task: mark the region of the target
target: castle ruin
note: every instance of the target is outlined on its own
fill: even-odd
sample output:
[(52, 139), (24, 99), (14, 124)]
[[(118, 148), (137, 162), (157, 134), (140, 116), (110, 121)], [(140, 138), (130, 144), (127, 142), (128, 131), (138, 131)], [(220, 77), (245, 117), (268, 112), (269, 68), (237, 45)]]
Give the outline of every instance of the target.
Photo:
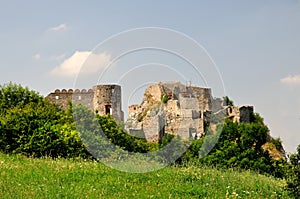
[[(210, 88), (205, 88), (189, 85), (184, 85), (179, 82), (160, 82), (150, 86), (145, 90), (144, 97), (140, 105), (132, 105), (128, 107), (128, 117), (124, 124), (130, 135), (145, 138), (147, 141), (156, 142), (163, 137), (166, 133), (180, 136), (184, 139), (198, 139), (202, 137), (208, 125), (212, 122), (222, 121), (226, 116), (236, 122), (241, 122), (250, 123), (253, 110), (253, 106), (242, 106), (238, 107), (228, 103), (224, 98), (213, 98)], [(82, 90), (76, 89), (74, 92), (72, 89), (66, 90), (55, 90), (55, 92), (49, 94), (46, 98), (50, 101), (58, 104), (66, 108), (69, 100), (76, 104), (81, 104), (92, 110), (96, 111), (101, 115), (109, 115), (119, 121), (124, 121), (124, 114), (122, 110), (122, 103), (121, 86), (117, 85), (95, 85), (92, 89), (86, 90)]]
[(92, 110), (96, 111), (101, 115), (110, 115), (115, 119), (119, 121), (124, 121), (124, 114), (122, 110), (121, 86), (117, 85), (96, 85), (91, 89), (87, 90), (85, 89), (81, 90), (77, 89), (74, 92), (72, 89), (66, 90), (67, 89), (60, 90), (58, 89), (48, 95), (46, 99), (61, 106), (65, 109), (70, 101), (74, 104), (81, 104)]
[(130, 105), (128, 111), (129, 111), (128, 118), (125, 125), (129, 133), (132, 135), (145, 138), (147, 141), (156, 142), (163, 137), (166, 133), (169, 134), (177, 135), (184, 139), (198, 139), (202, 137), (207, 127), (213, 122), (217, 123), (223, 120), (227, 117), (236, 122), (241, 122), (250, 123), (253, 112), (253, 106), (242, 106), (238, 107), (230, 104), (223, 98), (213, 98), (210, 88), (204, 88), (196, 86), (184, 85), (179, 82), (160, 82), (150, 86), (145, 90), (144, 97), (140, 105)]

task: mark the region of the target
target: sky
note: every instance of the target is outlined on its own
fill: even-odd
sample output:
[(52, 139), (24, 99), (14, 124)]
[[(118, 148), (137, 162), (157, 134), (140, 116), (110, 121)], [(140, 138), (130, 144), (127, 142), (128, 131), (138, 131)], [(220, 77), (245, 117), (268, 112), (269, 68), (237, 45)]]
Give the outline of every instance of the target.
[[(230, 0), (219, 1), (215, 0), (205, 1), (136, 1), (32, 1), (1, 0), (0, 13), (0, 85), (11, 81), (28, 87), (39, 92), (44, 96), (58, 88), (74, 88), (74, 86), (88, 86), (93, 83), (99, 83), (117, 80), (123, 89), (123, 107), (132, 102), (136, 103), (143, 90), (149, 83), (154, 81), (191, 80), (193, 84), (212, 87), (214, 96), (227, 95), (238, 105), (248, 104), (253, 105), (255, 109), (264, 119), (273, 137), (280, 137), (287, 152), (294, 152), (300, 140), (300, 0), (254, 0), (250, 1)], [(163, 30), (173, 30), (193, 39), (203, 47), (202, 51), (194, 51), (179, 40), (167, 38), (169, 48), (176, 48), (180, 46), (187, 56), (204, 55), (207, 51), (211, 60), (212, 73), (217, 74), (214, 80), (222, 82), (222, 93), (218, 89), (221, 84), (206, 84), (195, 76), (190, 66), (181, 59), (167, 52), (149, 49), (126, 55), (117, 61), (104, 79), (94, 79), (85, 85), (78, 83), (78, 76), (87, 58), (101, 62), (92, 73), (100, 77), (101, 72), (124, 45), (138, 44), (139, 39), (131, 35), (130, 40), (112, 37), (122, 32), (146, 27), (157, 27)], [(160, 38), (146, 32), (145, 38)], [(94, 54), (98, 49), (101, 54)], [(120, 71), (120, 65), (124, 66)], [(175, 66), (172, 70), (169, 66)], [(131, 96), (136, 95), (136, 99)]]

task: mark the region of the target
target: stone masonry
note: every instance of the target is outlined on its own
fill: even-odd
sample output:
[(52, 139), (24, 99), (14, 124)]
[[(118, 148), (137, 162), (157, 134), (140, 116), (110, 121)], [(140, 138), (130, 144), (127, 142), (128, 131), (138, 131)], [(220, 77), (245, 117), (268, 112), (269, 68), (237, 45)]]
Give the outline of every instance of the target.
[(148, 87), (145, 91), (144, 97), (140, 105), (131, 105), (129, 108), (129, 114), (125, 125), (130, 134), (140, 137), (144, 137), (149, 141), (156, 142), (165, 135), (165, 133), (177, 135), (185, 139), (198, 139), (203, 136), (207, 126), (212, 121), (216, 122), (221, 121), (227, 116), (237, 122), (251, 122), (251, 116), (253, 112), (253, 106), (245, 106), (237, 107), (228, 105), (224, 98), (213, 98), (211, 92), (211, 88), (203, 88), (195, 86), (190, 86), (184, 85), (178, 82), (159, 82)]
[[(208, 124), (221, 122), (226, 116), (236, 122), (241, 122), (250, 123), (253, 115), (253, 106), (235, 106), (229, 105), (225, 98), (213, 98), (212, 93), (210, 88), (204, 88), (196, 86), (182, 84), (179, 82), (159, 82), (148, 87), (145, 91), (143, 101), (138, 105), (132, 105), (128, 107), (128, 117), (125, 123), (125, 127), (131, 135), (138, 137), (144, 138), (148, 141), (154, 142), (158, 142), (166, 133), (180, 136), (184, 139), (198, 139), (203, 136)], [(81, 104), (101, 115), (109, 115), (119, 121), (124, 121), (124, 114), (122, 110), (122, 100), (121, 85), (95, 85), (92, 89), (74, 90), (70, 89), (56, 90), (45, 97), (50, 101), (60, 105), (66, 109), (69, 100), (76, 104)]]
[(77, 89), (74, 92), (71, 88), (67, 91), (66, 89), (60, 90), (58, 89), (54, 92), (49, 94), (46, 98), (50, 101), (62, 106), (65, 110), (68, 104), (68, 101), (70, 101), (74, 104), (81, 104), (92, 110), (97, 111), (101, 115), (110, 115), (114, 118), (119, 121), (124, 121), (124, 114), (122, 110), (121, 90), (121, 86), (117, 85), (96, 85), (91, 89), (87, 90), (85, 89), (81, 90)]

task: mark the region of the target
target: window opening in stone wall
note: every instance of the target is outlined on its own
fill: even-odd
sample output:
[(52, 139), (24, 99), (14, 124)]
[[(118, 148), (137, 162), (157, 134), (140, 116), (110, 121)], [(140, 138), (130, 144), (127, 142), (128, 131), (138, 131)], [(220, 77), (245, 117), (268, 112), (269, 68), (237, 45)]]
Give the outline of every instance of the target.
[(59, 98), (59, 96), (55, 96), (55, 99), (58, 100)]
[(105, 114), (107, 115), (109, 115), (107, 114), (112, 115), (112, 109), (111, 105), (105, 105)]
[(83, 98), (80, 96), (78, 96), (78, 100), (81, 100)]

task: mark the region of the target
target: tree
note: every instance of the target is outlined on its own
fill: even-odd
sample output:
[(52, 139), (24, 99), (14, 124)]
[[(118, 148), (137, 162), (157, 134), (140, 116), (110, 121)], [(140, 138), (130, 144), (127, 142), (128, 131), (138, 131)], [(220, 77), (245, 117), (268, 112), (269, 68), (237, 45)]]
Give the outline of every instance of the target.
[(25, 88), (20, 85), (14, 84), (10, 82), (10, 83), (2, 85), (0, 85), (0, 107), (2, 111), (2, 113), (6, 113), (4, 111), (14, 107), (18, 105), (22, 107), (31, 102), (35, 102), (35, 103), (40, 101), (44, 98), (37, 93), (37, 92), (29, 90), (29, 89), (30, 88), (26, 87)]
[(297, 149), (295, 154), (290, 155), (290, 167), (288, 171), (287, 182), (287, 189), (293, 197), (298, 198), (300, 198), (300, 145), (298, 145)]
[(78, 137), (74, 124), (68, 118), (67, 114), (57, 106), (51, 103), (46, 100), (36, 92), (31, 91), (27, 88), (24, 88), (20, 85), (10, 83), (0, 87), (0, 105), (1, 109), (0, 118), (0, 150), (6, 153), (19, 153), (30, 156), (38, 157), (42, 156), (63, 157), (69, 157), (83, 155), (87, 154), (81, 142), (77, 137)]
[[(254, 115), (255, 121), (249, 124), (245, 123), (238, 123), (228, 119), (225, 120), (223, 125), (218, 126), (224, 128), (218, 128), (219, 136), (217, 142), (211, 151), (205, 156), (199, 160), (201, 163), (215, 166), (223, 168), (232, 168), (232, 167), (244, 169), (249, 169), (261, 172), (262, 173), (268, 173), (278, 177), (282, 177), (284, 172), (283, 167), (280, 161), (276, 161), (272, 159), (268, 152), (263, 150), (262, 147), (268, 140), (268, 128), (263, 123), (259, 115)], [(189, 159), (197, 157), (199, 152), (205, 151), (205, 146), (210, 144), (209, 135), (212, 139), (218, 135), (210, 134), (203, 137), (199, 140), (192, 143), (185, 155), (184, 159)]]
[(229, 106), (233, 106), (234, 104), (232, 100), (227, 96), (224, 97), (225, 104)]

